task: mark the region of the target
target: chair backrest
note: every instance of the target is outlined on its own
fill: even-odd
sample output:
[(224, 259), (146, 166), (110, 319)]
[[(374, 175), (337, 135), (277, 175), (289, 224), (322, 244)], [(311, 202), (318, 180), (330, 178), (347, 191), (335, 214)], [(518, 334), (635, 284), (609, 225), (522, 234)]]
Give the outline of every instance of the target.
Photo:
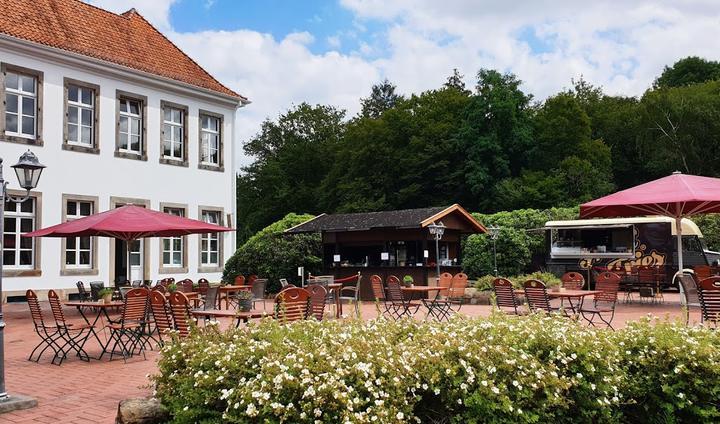
[(210, 286), (210, 284), (208, 280), (204, 278), (200, 278), (198, 281), (198, 292), (202, 295), (206, 295), (208, 290)]
[(62, 308), (59, 297), (55, 291), (51, 289), (48, 292), (48, 299), (55, 322), (58, 327), (66, 327), (66, 322), (63, 309)]
[(88, 293), (83, 282), (82, 281), (78, 281), (76, 284), (78, 291), (79, 295), (80, 293), (81, 298), (83, 298), (87, 297), (87, 293)]
[(252, 285), (252, 282), (259, 278), (258, 277), (258, 276), (254, 274), (252, 274), (248, 276), (247, 281), (247, 285)]
[(285, 278), (280, 278), (279, 281), (281, 285), (282, 288), (286, 287), (289, 284), (287, 279)]
[(103, 289), (104, 287), (104, 282), (100, 281), (94, 281), (89, 283), (91, 294), (91, 298), (96, 301), (99, 300), (99, 294), (98, 296), (99, 291)]
[(562, 287), (567, 289), (578, 290), (582, 289), (585, 284), (585, 280), (582, 274), (572, 271), (566, 273), (561, 276)]
[(616, 282), (619, 284), (621, 278), (618, 274), (613, 272), (606, 271), (597, 275), (596, 280), (595, 278), (596, 286), (598, 283), (607, 282)]
[(699, 281), (708, 278), (712, 276), (712, 269), (710, 266), (706, 265), (698, 265), (693, 267), (696, 277)]
[(145, 288), (134, 288), (127, 292), (125, 296), (122, 317), (123, 323), (132, 321), (133, 322), (139, 322), (144, 321), (149, 309), (149, 291)]
[(386, 293), (387, 299), (393, 302), (403, 302), (403, 296), (400, 281), (398, 277), (392, 275), (387, 278)]
[(181, 281), (181, 282), (177, 284), (178, 290), (183, 292), (185, 293), (189, 293), (193, 292), (193, 284), (192, 280), (188, 279), (185, 279)]
[(641, 283), (654, 283), (655, 281), (656, 272), (654, 268), (650, 267), (640, 267), (638, 270), (638, 281)]
[(41, 307), (38, 300), (37, 294), (33, 290), (29, 289), (26, 292), (26, 298), (31, 314), (35, 327), (45, 327), (44, 323), (42, 311)]
[(143, 282), (142, 280), (133, 280), (131, 284), (132, 289), (133, 288), (137, 288), (141, 287), (141, 286)]
[(503, 278), (497, 278), (493, 280), (493, 288), (496, 300), (496, 304), (499, 309), (504, 307), (513, 308), (513, 310), (517, 311), (517, 300), (514, 291), (513, 285), (510, 280)]
[(132, 287), (120, 287), (119, 290), (120, 295), (121, 299), (124, 299), (128, 291), (132, 290)]
[[(595, 285), (595, 290), (600, 291), (594, 295), (594, 299), (595, 303), (601, 302), (610, 303), (616, 303), (621, 278), (616, 274), (607, 272), (609, 273), (602, 273)], [(611, 274), (607, 276), (603, 274)]]
[(181, 337), (185, 337), (189, 334), (191, 321), (190, 307), (190, 303), (186, 295), (182, 292), (176, 291), (171, 294), (169, 299), (170, 303), (170, 308), (175, 327)]
[(468, 286), (468, 276), (462, 272), (454, 275), (452, 278), (448, 292), (447, 297), (454, 299), (461, 298), (465, 295), (465, 291)]
[(374, 298), (377, 301), (383, 301), (386, 299), (384, 287), (382, 279), (379, 275), (372, 275), (370, 279), (371, 281), (371, 286)]
[(161, 333), (166, 330), (174, 329), (172, 316), (169, 310), (166, 297), (164, 294), (154, 289), (150, 294), (150, 301), (153, 317), (159, 333)]
[(258, 278), (253, 281), (251, 285), (251, 290), (254, 299), (259, 300), (264, 300), (265, 296), (267, 283), (268, 279), (262, 279)]
[(310, 284), (304, 288), (310, 293), (310, 308), (308, 316), (312, 316), (319, 320), (323, 320), (324, 310), (328, 292), (325, 286), (318, 284)]
[[(447, 272), (445, 272), (440, 274), (439, 279), (439, 286), (446, 287), (450, 287), (452, 283), (453, 277), (453, 275)], [(448, 296), (450, 289), (445, 289), (447, 290), (443, 290), (439, 291), (439, 295), (444, 296)]]
[(167, 291), (167, 290), (166, 286), (162, 285), (157, 285), (151, 289), (154, 291), (156, 291), (162, 293), (166, 293)]
[(274, 317), (283, 322), (302, 320), (306, 319), (308, 315), (310, 306), (309, 304), (310, 294), (306, 289), (295, 287), (290, 287), (283, 290), (275, 296), (275, 301), (276, 307)]
[(205, 301), (203, 305), (203, 310), (208, 310), (215, 309), (218, 305), (217, 296), (218, 298), (219, 286), (213, 286), (208, 288), (205, 297)]
[(698, 285), (694, 275), (688, 270), (683, 270), (684, 272), (678, 271), (673, 278), (678, 284), (681, 289), (684, 304), (688, 306), (700, 306), (698, 289)]
[(703, 320), (713, 322), (716, 324), (720, 322), (720, 277), (715, 276), (701, 280), (698, 285), (699, 298)]
[[(346, 299), (351, 297), (347, 295), (343, 296), (343, 292), (352, 293), (352, 297), (356, 301), (359, 300), (359, 296), (361, 280), (362, 279), (361, 272), (357, 272), (357, 274), (347, 277), (340, 279), (336, 279), (335, 282), (338, 283), (343, 284), (340, 290), (340, 296)], [(344, 283), (355, 282), (351, 285), (344, 285)]]
[(529, 308), (534, 311), (540, 310), (551, 311), (550, 301), (547, 292), (546, 285), (541, 281), (533, 279), (525, 281), (524, 286), (525, 295)]
[(242, 275), (237, 275), (234, 279), (234, 285), (245, 285), (245, 277)]

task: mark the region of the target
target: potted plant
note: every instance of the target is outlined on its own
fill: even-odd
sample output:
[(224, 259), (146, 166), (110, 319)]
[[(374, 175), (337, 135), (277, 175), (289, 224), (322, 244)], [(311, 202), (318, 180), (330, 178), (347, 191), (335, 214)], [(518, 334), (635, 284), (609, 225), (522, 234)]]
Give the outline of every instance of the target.
[(176, 291), (177, 291), (177, 284), (173, 282), (173, 283), (168, 284), (167, 289), (168, 292), (172, 293)]
[(253, 294), (248, 290), (242, 290), (237, 293), (236, 298), (238, 302), (238, 310), (242, 312), (246, 312), (251, 310), (253, 305)]
[(407, 275), (403, 277), (403, 284), (405, 287), (409, 287), (413, 286), (414, 282), (413, 276)]
[(98, 297), (105, 303), (110, 303), (112, 300), (113, 294), (113, 290), (110, 288), (104, 288), (98, 291)]

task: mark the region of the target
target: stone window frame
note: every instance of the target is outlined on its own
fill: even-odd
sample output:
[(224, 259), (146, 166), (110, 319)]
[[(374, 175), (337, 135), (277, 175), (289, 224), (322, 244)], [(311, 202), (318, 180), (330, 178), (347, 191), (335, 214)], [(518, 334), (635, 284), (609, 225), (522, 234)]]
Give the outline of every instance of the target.
[[(100, 99), (100, 86), (96, 84), (86, 82), (65, 77), (63, 80), (64, 93), (63, 98), (64, 109), (63, 130), (63, 140), (62, 149), (64, 150), (96, 154), (100, 153), (99, 133)], [(93, 90), (93, 144), (91, 147), (68, 143), (68, 85), (72, 85)]]
[[(43, 108), (42, 104), (44, 99), (43, 93), (44, 81), (44, 72), (24, 67), (2, 62), (0, 65), (0, 141), (39, 146), (43, 146), (44, 142), (42, 135), (43, 133)], [(37, 87), (36, 90), (36, 134), (34, 139), (5, 134), (6, 126), (5, 109), (6, 111), (5, 100), (5, 77), (8, 71), (33, 76), (36, 80)]]
[[(188, 236), (182, 236), (183, 249), (182, 256), (182, 267), (165, 267), (163, 263), (163, 239), (166, 237), (159, 237), (159, 257), (158, 274), (187, 274), (189, 269), (188, 264), (189, 255), (188, 252)], [(164, 202), (159, 203), (159, 211), (164, 212), (165, 208), (183, 209), (184, 213), (184, 217), (188, 219), (189, 208), (187, 204)]]
[[(114, 156), (120, 158), (147, 161), (147, 146), (148, 142), (147, 137), (147, 118), (148, 100), (147, 96), (137, 94), (121, 90), (116, 90), (115, 109), (115, 147)], [(127, 99), (141, 102), (141, 121), (142, 126), (141, 131), (141, 155), (125, 152), (121, 152), (119, 144), (120, 112), (120, 99)]]
[[(218, 237), (218, 266), (204, 266), (202, 263), (202, 244), (201, 242), (202, 234), (198, 234), (198, 273), (222, 272), (224, 269), (224, 233), (217, 233)], [(198, 220), (202, 221), (202, 213), (206, 211), (218, 212), (220, 222), (217, 224), (223, 226), (225, 217), (224, 208), (200, 205), (198, 208)]]
[[(92, 237), (91, 246), (91, 268), (79, 268), (67, 267), (66, 260), (66, 244), (64, 238), (61, 244), (61, 265), (60, 276), (67, 276), (99, 275), (98, 264), (98, 237)], [(62, 222), (67, 222), (67, 201), (76, 201), (89, 202), (93, 204), (92, 214), (99, 213), (99, 196), (93, 196), (70, 194), (62, 193), (62, 214), (61, 218)]]
[[(33, 264), (33, 268), (25, 269), (14, 269), (6, 267), (3, 267), (2, 277), (35, 277), (42, 276), (41, 259), (41, 238), (34, 238)], [(35, 230), (42, 228), (42, 193), (37, 191), (30, 191), (29, 195), (35, 199)], [(20, 197), (24, 197), (28, 192), (20, 190), (7, 189), (7, 194), (13, 196)]]
[[(224, 138), (225, 134), (224, 125), (224, 115), (219, 113), (209, 111), (200, 109), (198, 113), (198, 169), (220, 172), (224, 172)], [(202, 162), (202, 115), (207, 115), (212, 117), (219, 118), (219, 161), (218, 165), (212, 165)]]
[[(160, 156), (159, 163), (163, 164), (186, 167), (189, 167), (189, 141), (188, 132), (189, 110), (188, 106), (168, 101), (161, 100), (160, 115)], [(182, 160), (166, 157), (164, 154), (164, 117), (165, 108), (172, 108), (181, 110), (183, 113), (183, 155)]]

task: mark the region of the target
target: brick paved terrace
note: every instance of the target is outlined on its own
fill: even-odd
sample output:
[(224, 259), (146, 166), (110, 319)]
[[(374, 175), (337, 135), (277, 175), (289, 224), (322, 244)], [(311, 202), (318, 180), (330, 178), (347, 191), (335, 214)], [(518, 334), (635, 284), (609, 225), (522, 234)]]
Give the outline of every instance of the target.
[[(106, 355), (102, 361), (92, 360), (88, 363), (71, 356), (60, 366), (50, 364), (51, 354), (45, 353), (39, 363), (27, 361), (28, 355), (40, 339), (34, 332), (27, 305), (23, 302), (5, 305), (6, 328), (5, 333), (6, 377), (8, 392), (30, 395), (38, 399), (38, 407), (28, 410), (11, 412), (0, 416), (0, 422), (6, 423), (52, 422), (75, 423), (113, 423), (119, 401), (127, 398), (149, 396), (152, 392), (146, 375), (156, 372), (157, 351), (147, 351), (147, 361), (140, 356), (132, 357), (125, 364), (121, 358), (109, 362)], [(614, 323), (616, 328), (631, 320), (636, 320), (651, 313), (657, 316), (676, 318), (682, 316), (678, 293), (668, 293), (663, 304), (637, 303), (627, 304), (619, 302)], [(487, 305), (463, 305), (462, 311), (466, 316), (488, 316), (492, 308)], [(374, 318), (377, 314), (375, 303), (363, 303), (361, 310), (364, 319)], [(97, 341), (89, 340), (85, 348), (91, 356), (97, 357), (101, 351)], [(69, 319), (80, 321), (81, 317), (75, 309), (66, 309)], [(699, 313), (693, 310), (690, 321), (699, 321)], [(47, 302), (43, 302), (42, 307), (50, 314)], [(351, 309), (346, 306), (344, 313), (350, 313)], [(221, 321), (223, 325), (228, 325), (229, 321)]]

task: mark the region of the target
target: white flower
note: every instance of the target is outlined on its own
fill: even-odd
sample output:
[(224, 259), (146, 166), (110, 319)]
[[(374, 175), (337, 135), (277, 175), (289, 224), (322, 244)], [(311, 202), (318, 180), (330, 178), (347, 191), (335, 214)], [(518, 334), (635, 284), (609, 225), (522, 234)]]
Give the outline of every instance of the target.
[(683, 399), (684, 399), (685, 395), (683, 394), (685, 393), (679, 392), (677, 395), (678, 398)]
[(482, 380), (481, 383), (481, 385), (487, 387), (488, 383), (486, 380)]
[(246, 411), (245, 410), (246, 415), (253, 417), (257, 415), (257, 410), (254, 404), (253, 405), (252, 403), (247, 406)]
[(494, 387), (491, 389), (493, 393), (498, 394), (500, 393), (500, 390), (496, 387)]
[(403, 412), (399, 412), (396, 414), (396, 418), (399, 420), (403, 420), (404, 419), (404, 415)]

